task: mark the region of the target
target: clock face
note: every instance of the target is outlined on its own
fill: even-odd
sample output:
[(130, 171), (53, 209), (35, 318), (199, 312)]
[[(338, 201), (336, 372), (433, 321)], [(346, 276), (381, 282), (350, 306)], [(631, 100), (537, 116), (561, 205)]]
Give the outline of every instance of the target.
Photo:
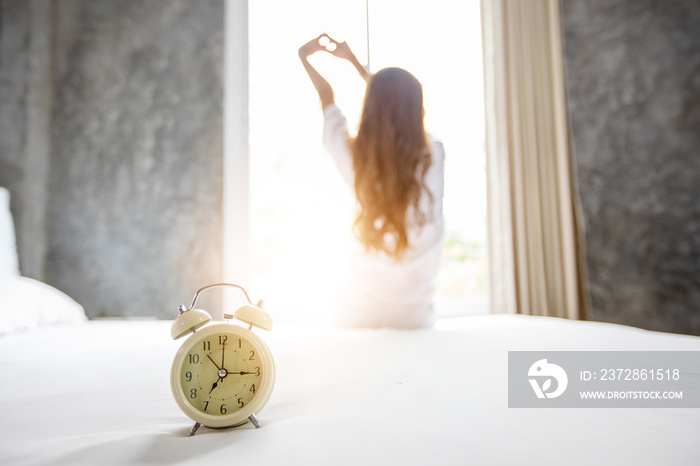
[(171, 381), (176, 400), (180, 406), (192, 419), (212, 427), (230, 426), (245, 421), (249, 415), (257, 412), (266, 402), (270, 395), (274, 381), (274, 365), (268, 349), (252, 332), (241, 327), (224, 324), (204, 328), (192, 335), (185, 343), (176, 356), (171, 375)]
[(260, 358), (252, 344), (241, 336), (225, 333), (216, 333), (199, 341), (185, 356), (180, 373), (180, 384), (189, 403), (200, 412), (216, 416), (226, 415), (241, 409), (251, 402), (261, 386), (262, 372)]

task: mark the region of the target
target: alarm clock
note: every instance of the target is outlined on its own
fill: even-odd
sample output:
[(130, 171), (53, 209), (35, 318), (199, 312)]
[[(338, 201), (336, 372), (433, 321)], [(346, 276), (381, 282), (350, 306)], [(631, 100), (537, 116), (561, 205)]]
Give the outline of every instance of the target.
[[(272, 321), (269, 315), (262, 310), (262, 300), (254, 306), (243, 287), (229, 283), (220, 283), (203, 287), (196, 292), (191, 305), (187, 310), (183, 304), (179, 308), (179, 314), (172, 326), (171, 335), (174, 340), (191, 334), (184, 342), (176, 354), (172, 365), (170, 381), (173, 396), (181, 410), (195, 422), (188, 435), (192, 437), (201, 425), (214, 428), (235, 427), (251, 422), (258, 429), (260, 424), (256, 416), (269, 400), (275, 382), (275, 367), (271, 352), (262, 340), (251, 330), (255, 327), (271, 331)], [(225, 322), (207, 325), (212, 320), (208, 312), (194, 307), (199, 296), (205, 290), (222, 286), (233, 287), (242, 291), (248, 302), (233, 314), (224, 314)], [(247, 327), (231, 323), (232, 318), (248, 326)]]

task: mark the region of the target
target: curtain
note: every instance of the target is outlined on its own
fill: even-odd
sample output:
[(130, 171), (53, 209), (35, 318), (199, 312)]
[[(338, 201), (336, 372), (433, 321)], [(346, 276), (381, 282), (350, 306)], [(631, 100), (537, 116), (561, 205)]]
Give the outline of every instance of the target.
[(586, 284), (578, 200), (569, 140), (560, 14), (558, 0), (482, 0), (485, 88), (489, 255), (490, 267), (490, 299), (493, 312), (554, 316), (585, 320), (587, 313)]

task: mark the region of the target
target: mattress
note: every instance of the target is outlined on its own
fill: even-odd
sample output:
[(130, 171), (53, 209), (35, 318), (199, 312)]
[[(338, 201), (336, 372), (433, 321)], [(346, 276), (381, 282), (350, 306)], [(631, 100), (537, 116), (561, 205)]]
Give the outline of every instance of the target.
[(697, 465), (700, 430), (700, 408), (529, 409), (508, 407), (508, 351), (700, 351), (700, 338), (652, 332), (618, 325), (516, 315), (489, 315), (440, 320), (432, 330), (350, 329), (281, 325), (269, 332), (257, 332), (271, 348), (277, 370), (276, 384), (269, 402), (257, 415), (262, 427), (257, 430), (250, 424), (228, 429), (201, 428), (193, 437), (186, 436), (193, 422), (182, 413), (172, 398), (169, 379), (171, 362), (182, 342), (170, 339), (170, 321), (100, 321), (46, 326), (0, 338), (0, 465), (87, 464), (303, 464), (307, 465), (412, 464), (638, 465), (655, 464)]

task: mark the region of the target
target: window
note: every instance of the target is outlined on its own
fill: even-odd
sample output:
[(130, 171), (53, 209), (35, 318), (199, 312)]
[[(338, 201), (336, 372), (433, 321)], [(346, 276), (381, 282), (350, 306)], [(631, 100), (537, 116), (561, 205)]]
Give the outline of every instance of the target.
[[(456, 2), (445, 0), (427, 2), (353, 0), (332, 4), (315, 0), (296, 1), (270, 0), (249, 3), (250, 213), (251, 281), (255, 296), (263, 296), (277, 320), (314, 320), (331, 297), (332, 287), (341, 270), (350, 237), (353, 208), (352, 190), (344, 184), (321, 145), (322, 116), (318, 98), (296, 55), (299, 46), (324, 31), (339, 40), (346, 40), (363, 64), (370, 60), (371, 71), (395, 65), (411, 71), (424, 85), (427, 130), (443, 141), (446, 149), (445, 240), (443, 267), (438, 280), (437, 312), (440, 316), (487, 312), (486, 295), (487, 282), (485, 224), (486, 207), (481, 42), (479, 2)], [(313, 62), (335, 88), (336, 100), (354, 129), (359, 116), (365, 84), (348, 63), (324, 54), (313, 55)]]

